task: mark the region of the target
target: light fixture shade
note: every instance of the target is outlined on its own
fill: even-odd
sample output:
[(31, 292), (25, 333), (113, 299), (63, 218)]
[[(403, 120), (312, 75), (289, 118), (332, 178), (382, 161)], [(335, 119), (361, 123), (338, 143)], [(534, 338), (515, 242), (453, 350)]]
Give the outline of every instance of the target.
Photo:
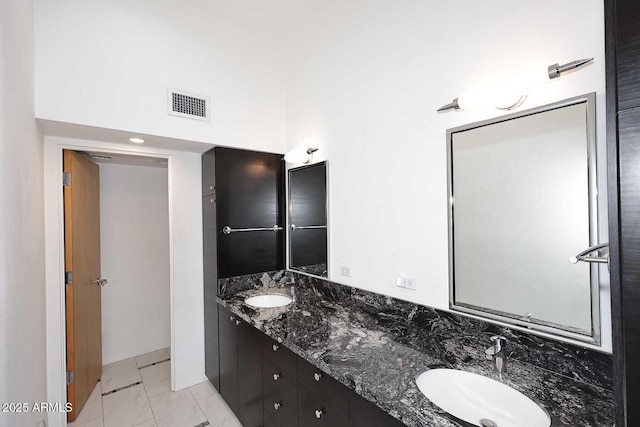
[(499, 84), (488, 86), (478, 87), (465, 92), (459, 96), (458, 100), (459, 108), (464, 109), (470, 109), (480, 107), (494, 107), (500, 109), (508, 110), (519, 106), (526, 98), (526, 91), (521, 88), (516, 82), (509, 82), (501, 85)]
[(311, 148), (300, 146), (292, 149), (285, 154), (284, 158), (285, 162), (295, 164), (299, 164), (308, 163), (312, 160), (313, 152), (318, 150), (315, 148)]

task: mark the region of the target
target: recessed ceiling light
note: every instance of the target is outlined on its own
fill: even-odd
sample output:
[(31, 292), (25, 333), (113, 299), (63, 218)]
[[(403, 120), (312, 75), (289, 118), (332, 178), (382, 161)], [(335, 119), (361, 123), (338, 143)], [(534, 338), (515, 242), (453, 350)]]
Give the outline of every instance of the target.
[(139, 138), (135, 137), (131, 137), (133, 138), (129, 138), (129, 141), (133, 143), (141, 144), (145, 142), (144, 139)]

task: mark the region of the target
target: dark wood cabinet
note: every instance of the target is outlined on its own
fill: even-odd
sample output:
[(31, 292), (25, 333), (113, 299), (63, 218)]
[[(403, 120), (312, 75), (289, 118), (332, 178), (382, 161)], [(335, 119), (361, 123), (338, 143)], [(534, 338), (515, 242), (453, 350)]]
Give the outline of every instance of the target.
[(262, 357), (261, 352), (262, 333), (233, 314), (224, 307), (219, 307), (219, 329), (220, 369), (220, 394), (244, 427), (263, 427)]
[(351, 390), (349, 395), (350, 415), (350, 427), (369, 427), (373, 426), (380, 427), (403, 427), (404, 424), (383, 411), (370, 402), (358, 395)]
[(348, 388), (249, 324), (241, 320), (225, 307), (219, 306), (220, 394), (244, 427), (311, 427), (315, 426), (340, 427), (399, 427), (404, 425), (372, 403), (352, 392)]
[[(217, 203), (218, 236), (218, 278), (223, 278), (283, 269), (285, 265), (285, 206), (284, 163), (282, 155), (215, 147), (215, 187)], [(229, 226), (232, 230), (263, 229), (251, 231), (224, 233), (223, 228)], [(273, 226), (283, 227), (275, 232)]]
[(214, 387), (219, 391), (220, 387), (218, 335), (218, 306), (216, 301), (217, 291), (217, 256), (216, 223), (215, 178), (213, 165), (214, 155), (212, 150), (202, 156), (203, 184), (202, 210), (203, 220), (203, 249), (204, 303), (205, 349), (205, 374)]
[(640, 316), (637, 309), (640, 299), (640, 189), (638, 169), (640, 164), (640, 66), (640, 4), (637, 0), (605, 0), (606, 89), (607, 105), (607, 178), (610, 258), (610, 279), (612, 310), (613, 352), (614, 375), (613, 379), (616, 410), (616, 425), (620, 427), (640, 425), (640, 406), (634, 404), (640, 397), (640, 369), (636, 361), (640, 358)]
[(219, 307), (219, 330), (220, 374), (220, 394), (233, 412), (238, 415), (239, 411), (238, 388), (238, 338), (237, 329), (240, 321), (229, 311), (223, 307)]
[[(220, 365), (223, 353), (219, 347), (220, 337), (218, 307), (216, 300), (218, 293), (218, 279), (226, 277), (280, 269), (284, 268), (284, 164), (281, 155), (217, 147), (202, 154), (202, 191), (203, 247), (205, 345), (205, 374), (216, 389), (220, 390), (222, 384), (227, 378), (221, 378)], [(283, 226), (282, 230), (223, 233), (223, 229), (226, 225), (236, 229), (263, 227), (267, 228), (276, 225)], [(237, 398), (249, 402), (253, 397), (241, 394)], [(238, 355), (224, 353), (225, 357), (235, 359)]]
[(238, 387), (239, 419), (243, 427), (261, 427), (263, 424), (263, 399), (262, 378), (262, 364), (261, 345), (262, 333), (258, 330), (242, 320), (237, 330), (238, 334)]

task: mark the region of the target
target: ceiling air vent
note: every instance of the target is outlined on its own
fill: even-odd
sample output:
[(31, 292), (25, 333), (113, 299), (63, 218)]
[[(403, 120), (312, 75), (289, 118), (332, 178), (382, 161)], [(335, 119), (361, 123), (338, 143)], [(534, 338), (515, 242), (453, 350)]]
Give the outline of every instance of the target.
[(174, 89), (168, 89), (168, 114), (173, 115), (206, 121), (210, 121), (209, 108), (209, 97)]

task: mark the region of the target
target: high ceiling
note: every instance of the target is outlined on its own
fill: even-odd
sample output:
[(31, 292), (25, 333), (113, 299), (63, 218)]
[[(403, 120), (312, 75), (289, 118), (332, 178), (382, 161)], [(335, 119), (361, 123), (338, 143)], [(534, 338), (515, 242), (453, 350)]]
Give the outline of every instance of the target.
[(250, 28), (279, 42), (286, 42), (292, 38), (305, 23), (312, 19), (315, 14), (335, 0), (188, 0), (188, 1), (205, 9), (216, 15), (236, 24)]

